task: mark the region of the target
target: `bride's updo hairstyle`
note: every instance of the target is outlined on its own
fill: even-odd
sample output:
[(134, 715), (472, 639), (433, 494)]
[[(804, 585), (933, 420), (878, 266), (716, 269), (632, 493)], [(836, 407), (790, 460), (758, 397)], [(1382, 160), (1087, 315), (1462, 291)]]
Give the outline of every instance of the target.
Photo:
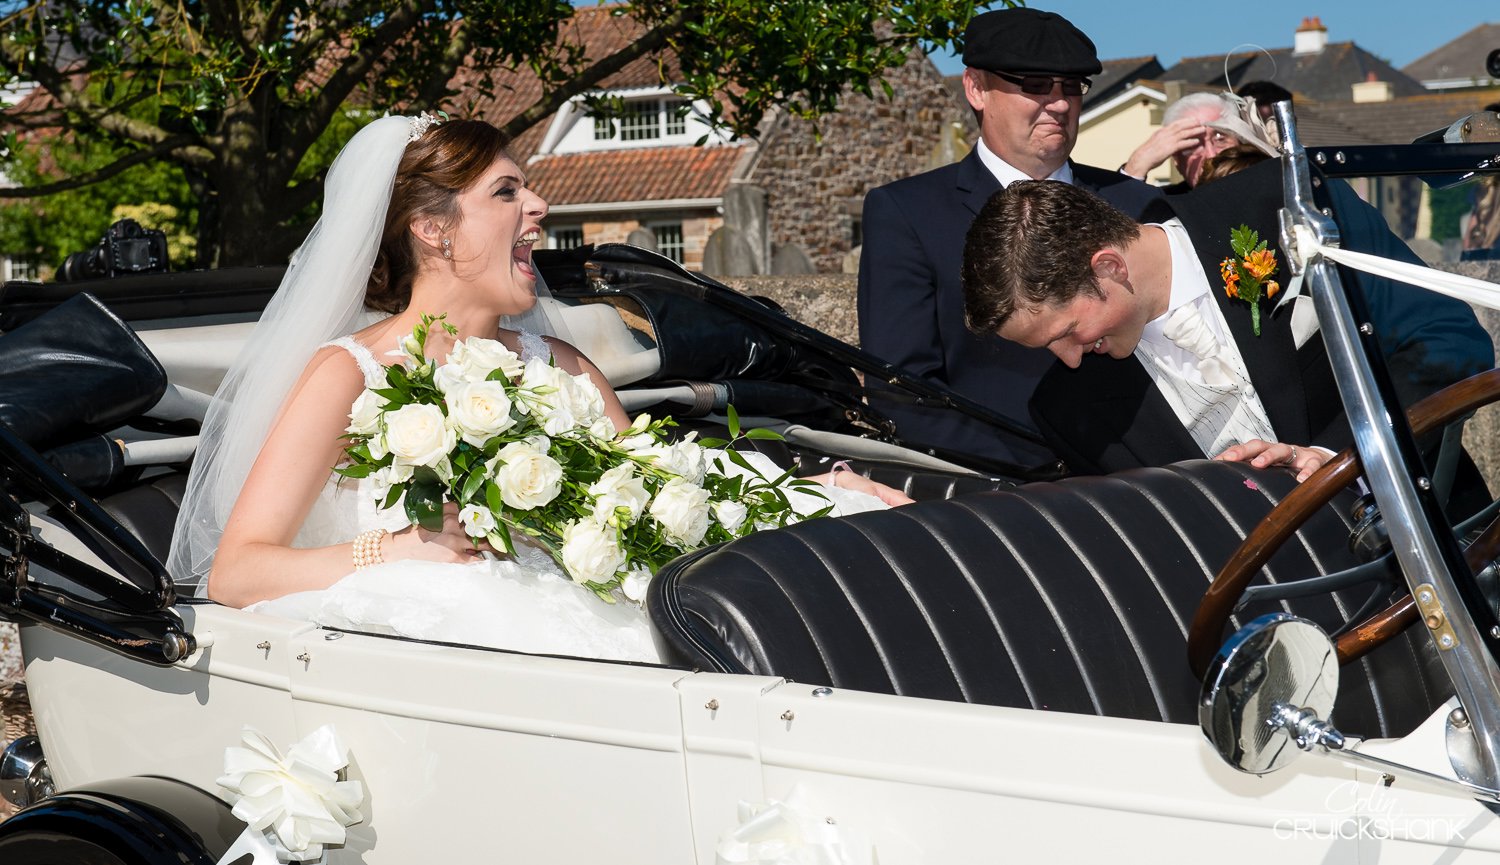
[(429, 127), (421, 137), (407, 146), (399, 165), (379, 248), (365, 296), (366, 307), (395, 315), (407, 306), (420, 259), (420, 244), (410, 231), (412, 221), (421, 216), (432, 217), (447, 233), (457, 226), (461, 217), (457, 203), (458, 195), (478, 181), (497, 159), (505, 154), (506, 138), (494, 125), (478, 120), (453, 120)]

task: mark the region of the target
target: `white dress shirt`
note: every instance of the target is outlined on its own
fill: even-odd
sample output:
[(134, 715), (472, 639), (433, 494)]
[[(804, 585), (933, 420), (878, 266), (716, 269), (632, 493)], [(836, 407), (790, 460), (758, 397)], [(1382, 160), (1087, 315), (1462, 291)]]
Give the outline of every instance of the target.
[[(1008, 187), (1012, 182), (1035, 179), (1012, 166), (988, 148), (981, 137), (975, 148), (981, 162), (997, 179), (1003, 187)], [(1061, 167), (1044, 179), (1061, 181), (1070, 185), (1074, 185), (1074, 176), (1070, 163), (1065, 161)]]
[[(1134, 354), (1206, 456), (1213, 456), (1234, 444), (1254, 438), (1277, 440), (1262, 402), (1251, 383), (1239, 348), (1229, 334), (1220, 308), (1211, 295), (1213, 289), (1201, 267), (1190, 240), (1179, 219), (1153, 226), (1164, 231), (1170, 245), (1172, 270), (1169, 302), (1166, 312), (1146, 324)], [(1228, 384), (1207, 384), (1198, 366), (1205, 359), (1176, 343), (1163, 332), (1166, 323), (1180, 307), (1193, 304), (1203, 324), (1213, 332), (1218, 344), (1214, 359), (1230, 380)]]

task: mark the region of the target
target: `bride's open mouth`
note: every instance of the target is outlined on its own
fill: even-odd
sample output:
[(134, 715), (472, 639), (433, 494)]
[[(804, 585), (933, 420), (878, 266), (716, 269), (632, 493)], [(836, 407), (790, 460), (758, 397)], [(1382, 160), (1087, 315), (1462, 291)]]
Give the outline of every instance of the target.
[(531, 258), (533, 246), (540, 240), (540, 233), (539, 229), (534, 229), (521, 236), (515, 244), (513, 250), (513, 258), (521, 272), (530, 277), (535, 278), (535, 270)]

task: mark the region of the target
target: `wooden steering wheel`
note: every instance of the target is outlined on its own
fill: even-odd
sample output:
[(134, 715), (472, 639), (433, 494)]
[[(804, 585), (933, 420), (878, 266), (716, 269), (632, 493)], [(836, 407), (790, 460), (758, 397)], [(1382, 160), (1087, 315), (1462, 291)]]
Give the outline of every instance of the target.
[[(1221, 643), (1232, 612), (1251, 580), (1286, 540), (1337, 493), (1362, 473), (1362, 467), (1352, 447), (1336, 455), (1277, 504), (1245, 539), (1212, 582), (1198, 608), (1189, 631), (1188, 657), (1195, 675), (1201, 680)], [(1500, 369), (1492, 369), (1454, 384), (1418, 402), (1407, 412), (1414, 434), (1420, 436), (1500, 397)], [(1349, 629), (1335, 641), (1340, 665), (1357, 659), (1401, 633), (1419, 617), (1411, 594)], [(1464, 553), (1469, 566), (1475, 573), (1500, 553), (1500, 517), (1491, 522)]]

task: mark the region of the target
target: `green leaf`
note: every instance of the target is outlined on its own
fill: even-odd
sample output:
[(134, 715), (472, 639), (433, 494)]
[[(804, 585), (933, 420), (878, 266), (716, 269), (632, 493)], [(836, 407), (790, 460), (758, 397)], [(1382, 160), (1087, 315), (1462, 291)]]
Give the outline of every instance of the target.
[(775, 430), (764, 428), (753, 428), (746, 431), (745, 438), (753, 440), (784, 440), (784, 436)]
[(740, 434), (740, 423), (738, 414), (733, 405), (726, 405), (726, 413), (729, 432), (732, 438), (737, 438)]
[(336, 467), (332, 470), (341, 476), (353, 479), (360, 479), (368, 477), (375, 469), (375, 466), (356, 464), (343, 467)]
[(412, 523), (432, 532), (441, 532), (443, 524), (444, 485), (430, 468), (423, 467), (416, 469), (405, 497), (405, 509), (407, 517)]
[(461, 503), (467, 503), (473, 500), (474, 495), (485, 482), (486, 478), (484, 472), (480, 471), (473, 471), (465, 477), (461, 490), (459, 498)]
[(742, 468), (754, 472), (753, 468), (742, 454), (736, 450), (731, 449), (724, 452), (725, 455), (729, 460)]

